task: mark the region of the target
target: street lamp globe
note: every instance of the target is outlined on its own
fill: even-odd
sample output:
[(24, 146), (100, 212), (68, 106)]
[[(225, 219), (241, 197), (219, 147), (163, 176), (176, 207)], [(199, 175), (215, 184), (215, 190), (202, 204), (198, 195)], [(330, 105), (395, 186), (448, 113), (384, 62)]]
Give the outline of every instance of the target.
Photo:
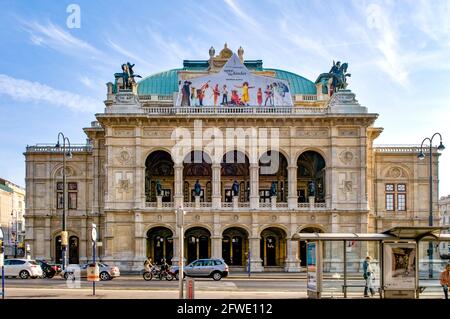
[(437, 149), (440, 151), (442, 151), (446, 148), (445, 147), (442, 143), (442, 140), (440, 143), (440, 144)]
[(419, 154), (418, 153), (418, 158), (419, 160), (423, 160), (425, 157), (425, 156), (422, 150), (421, 150)]

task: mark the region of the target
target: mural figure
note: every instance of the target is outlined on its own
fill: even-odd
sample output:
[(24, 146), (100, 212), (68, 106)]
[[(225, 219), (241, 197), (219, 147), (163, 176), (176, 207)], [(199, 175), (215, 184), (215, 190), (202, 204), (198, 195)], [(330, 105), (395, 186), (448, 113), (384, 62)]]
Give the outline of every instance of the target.
[(257, 102), (258, 106), (261, 106), (262, 105), (262, 101), (263, 97), (262, 96), (262, 92), (261, 88), (258, 88), (257, 95)]
[(214, 105), (215, 106), (217, 106), (218, 99), (220, 95), (219, 85), (217, 83), (214, 87), (212, 95), (213, 95)]
[(229, 104), (228, 103), (228, 93), (227, 86), (225, 85), (223, 85), (222, 92), (222, 103), (220, 104), (225, 105)]
[(238, 93), (237, 95), (237, 90), (232, 90), (231, 99), (231, 104), (238, 106), (241, 106), (243, 104), (240, 99)]
[(182, 89), (182, 95), (181, 106), (190, 106), (190, 93), (191, 95), (190, 85), (193, 83), (189, 81), (184, 81)]
[(249, 92), (249, 88), (255, 88), (251, 86), (250, 87), (248, 82), (245, 82), (241, 85), (243, 86), (237, 86), (235, 85), (236, 88), (242, 88), (242, 96), (241, 100), (243, 104), (244, 105), (248, 105), (249, 100), (250, 102)]
[(202, 85), (198, 91), (197, 89), (197, 94), (199, 101), (199, 105), (202, 106), (203, 106), (203, 100), (205, 96), (205, 92), (208, 88), (209, 86), (209, 82), (211, 81), (208, 81)]
[(191, 106), (196, 106), (198, 104), (197, 101), (197, 96), (195, 87), (191, 87), (191, 93), (190, 97), (191, 101)]
[(264, 106), (267, 106), (267, 102), (269, 101), (269, 106), (273, 106), (273, 89), (272, 85), (267, 85), (267, 87), (265, 91), (264, 90), (265, 96), (265, 101)]

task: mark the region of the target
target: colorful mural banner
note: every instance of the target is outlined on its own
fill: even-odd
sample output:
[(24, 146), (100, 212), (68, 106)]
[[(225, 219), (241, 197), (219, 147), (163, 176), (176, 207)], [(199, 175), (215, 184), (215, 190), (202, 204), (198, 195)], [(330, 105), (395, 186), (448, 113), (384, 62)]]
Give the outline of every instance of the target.
[(286, 81), (272, 77), (255, 75), (250, 72), (240, 60), (236, 54), (233, 54), (219, 73), (195, 78), (191, 79), (179, 80), (179, 88), (176, 106), (264, 106), (268, 107), (285, 106), (293, 106), (289, 83)]

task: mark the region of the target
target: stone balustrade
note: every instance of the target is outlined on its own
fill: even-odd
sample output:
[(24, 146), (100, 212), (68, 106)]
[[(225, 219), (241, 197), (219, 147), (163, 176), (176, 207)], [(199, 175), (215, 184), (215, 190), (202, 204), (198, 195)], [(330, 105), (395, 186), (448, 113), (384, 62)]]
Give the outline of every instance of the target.
[(153, 107), (141, 107), (146, 114), (170, 116), (183, 115), (231, 115), (229, 114), (238, 115), (265, 115), (272, 116), (275, 114), (287, 115), (292, 114), (294, 115), (299, 114), (323, 114), (328, 113), (328, 108), (324, 107), (270, 107), (248, 106), (239, 106), (241, 107), (232, 106), (222, 107), (224, 106), (212, 107), (202, 107), (204, 106), (188, 107), (157, 106)]

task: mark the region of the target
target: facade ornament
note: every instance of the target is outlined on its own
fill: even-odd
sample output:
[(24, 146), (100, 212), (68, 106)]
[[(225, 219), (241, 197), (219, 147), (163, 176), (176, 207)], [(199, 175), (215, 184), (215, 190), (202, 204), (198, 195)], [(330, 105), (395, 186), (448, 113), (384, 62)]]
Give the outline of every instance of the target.
[(346, 164), (350, 164), (352, 161), (354, 157), (353, 153), (350, 151), (344, 151), (340, 153), (340, 159), (342, 163)]
[(243, 57), (244, 51), (244, 49), (240, 46), (237, 52), (238, 54), (238, 56), (241, 62), (243, 63), (244, 61)]
[(212, 45), (211, 48), (209, 50), (209, 55), (211, 59), (215, 56), (215, 50)]

